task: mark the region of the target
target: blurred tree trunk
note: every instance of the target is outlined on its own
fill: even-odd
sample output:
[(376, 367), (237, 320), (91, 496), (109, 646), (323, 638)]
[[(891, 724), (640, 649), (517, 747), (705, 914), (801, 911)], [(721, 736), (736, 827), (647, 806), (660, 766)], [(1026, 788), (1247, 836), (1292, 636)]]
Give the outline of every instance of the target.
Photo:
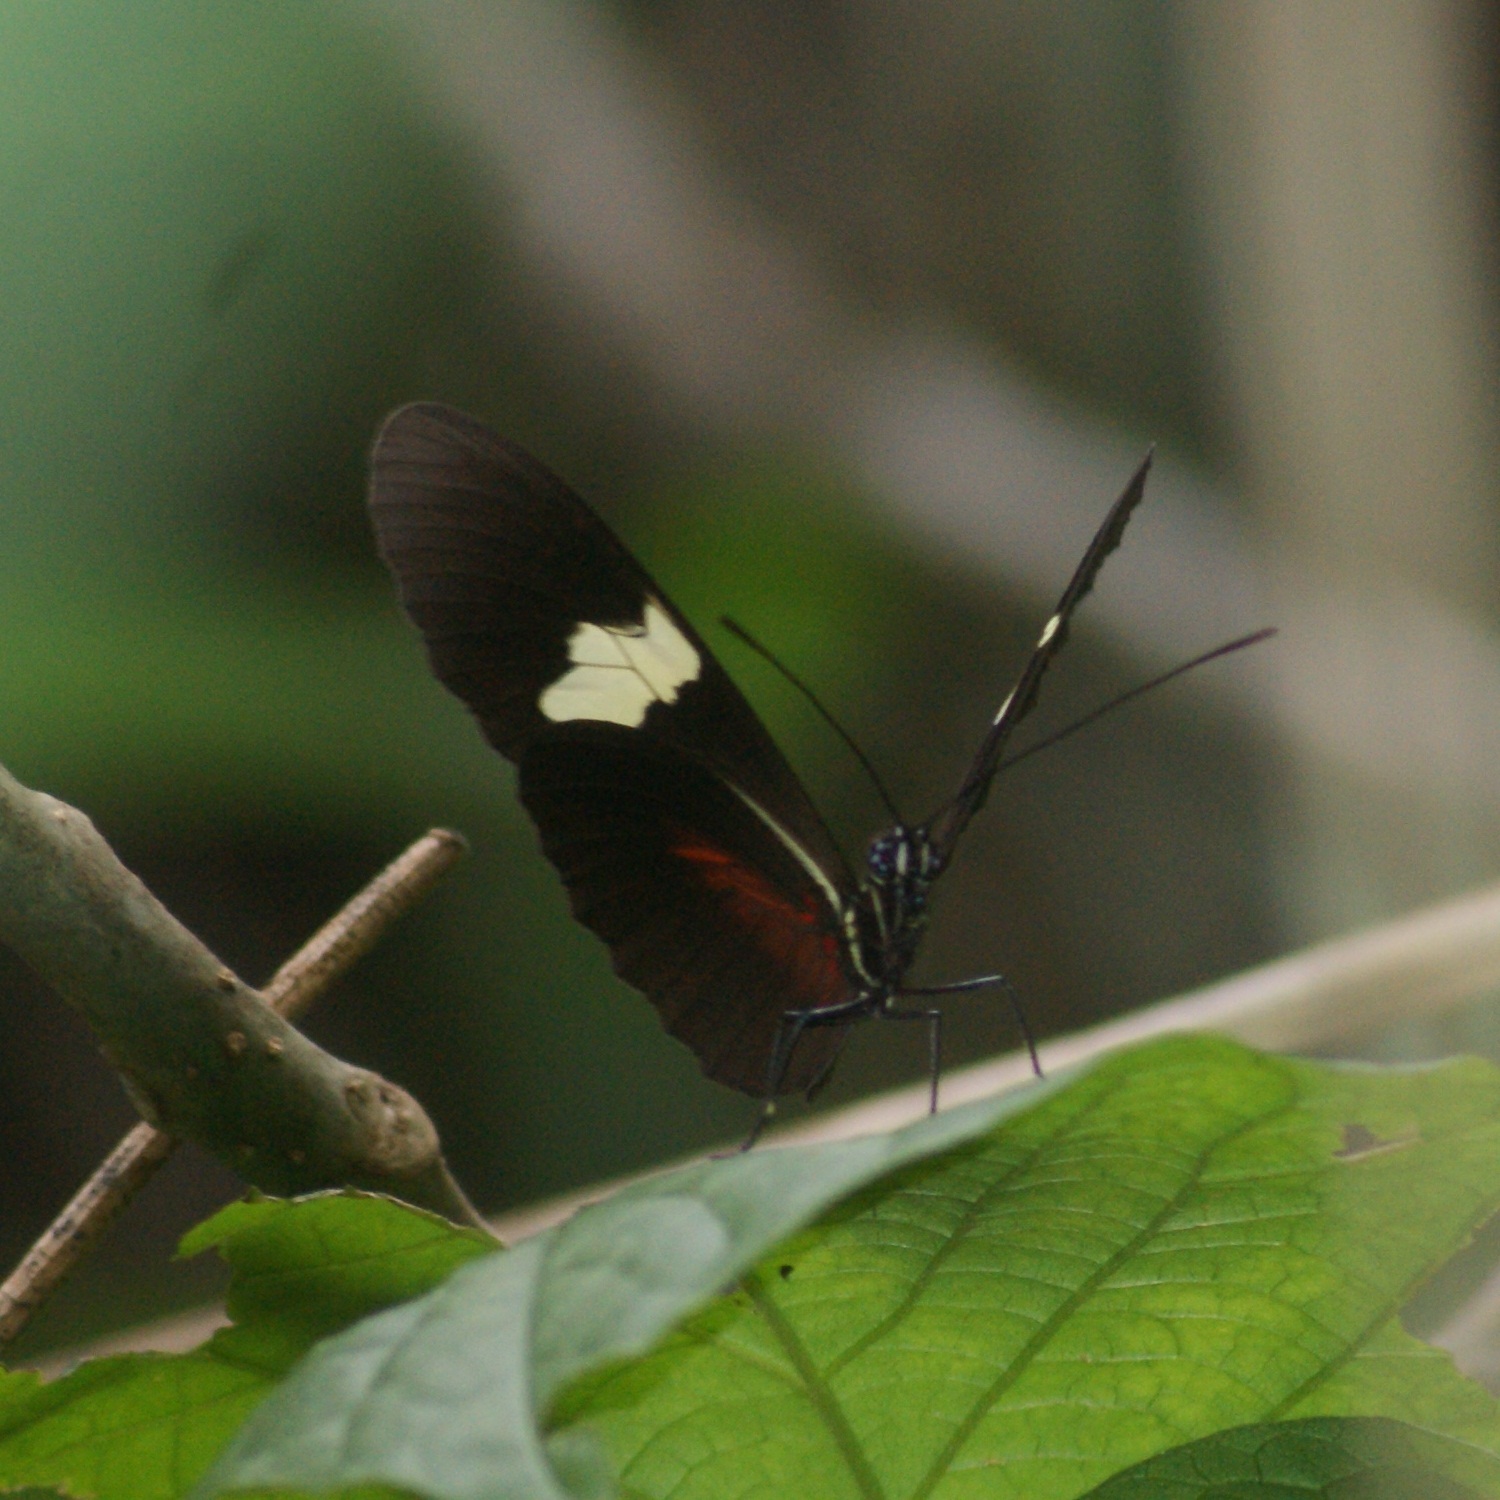
[[(1485, 259), (1490, 235), (1488, 105), (1482, 11), (1459, 0), (1227, 0), (1178, 7), (1188, 129), (1196, 166), (1221, 382), (1245, 491), (1259, 508), (1301, 637), (1282, 641), (1305, 679), (1316, 661), (1320, 691), (1358, 707), (1373, 738), (1478, 741), (1459, 666), (1436, 651), (1418, 669), (1434, 678), (1423, 715), (1403, 703), (1395, 658), (1417, 637), (1402, 624), (1435, 604), (1493, 633), (1496, 597), (1497, 462), (1492, 288)], [(1483, 805), (1440, 770), (1449, 758), (1435, 755), (1424, 783), (1420, 745), (1404, 745), (1413, 773), (1402, 790), (1378, 790), (1307, 749), (1288, 748), (1291, 784), (1280, 843), (1289, 931), (1306, 939), (1407, 908), (1495, 871), (1500, 854), (1493, 798)], [(1308, 611), (1297, 580), (1317, 580), (1348, 601), (1346, 613)]]

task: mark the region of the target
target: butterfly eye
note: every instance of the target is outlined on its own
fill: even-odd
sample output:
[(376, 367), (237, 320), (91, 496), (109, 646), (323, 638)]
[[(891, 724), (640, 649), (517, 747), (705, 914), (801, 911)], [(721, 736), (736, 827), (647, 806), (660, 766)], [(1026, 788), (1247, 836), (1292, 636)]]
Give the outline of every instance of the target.
[(888, 885), (902, 878), (909, 867), (911, 849), (909, 836), (905, 830), (894, 829), (876, 837), (870, 844), (867, 854), (867, 867), (871, 881), (877, 885)]

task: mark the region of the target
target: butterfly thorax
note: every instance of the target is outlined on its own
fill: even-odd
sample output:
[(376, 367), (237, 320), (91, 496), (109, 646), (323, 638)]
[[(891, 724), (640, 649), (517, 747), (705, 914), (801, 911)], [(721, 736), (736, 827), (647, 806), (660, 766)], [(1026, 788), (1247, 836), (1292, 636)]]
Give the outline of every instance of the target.
[(888, 996), (895, 993), (915, 956), (927, 923), (929, 890), (943, 866), (924, 829), (898, 824), (873, 839), (867, 851), (864, 890), (873, 920), (873, 942), (860, 957), (871, 985)]

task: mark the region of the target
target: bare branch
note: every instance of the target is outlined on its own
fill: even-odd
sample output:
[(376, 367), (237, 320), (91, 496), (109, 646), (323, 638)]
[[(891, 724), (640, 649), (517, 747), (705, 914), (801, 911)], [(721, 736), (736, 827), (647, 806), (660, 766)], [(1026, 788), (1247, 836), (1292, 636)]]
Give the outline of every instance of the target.
[(120, 1212), (176, 1149), (176, 1139), (142, 1120), (127, 1133), (37, 1240), (0, 1287), (0, 1348), (12, 1342)]
[(174, 1133), (196, 1139), (248, 1180), (273, 1192), (303, 1192), (348, 1183), (394, 1194), (466, 1222), (479, 1222), (442, 1162), (436, 1131), (416, 1101), (386, 1080), (331, 1058), (286, 1024), (353, 963), (452, 866), (465, 847), (459, 836), (439, 829), (424, 836), (370, 883), (278, 970), (262, 995), (244, 985), (177, 922), (121, 864), (83, 815), (48, 796), (29, 791), (0, 769), (0, 889), (11, 894), (0, 914), (0, 935), (89, 1019), (148, 1121), (127, 1134), (0, 1287), (0, 1344), (8, 1342), (175, 1147)]

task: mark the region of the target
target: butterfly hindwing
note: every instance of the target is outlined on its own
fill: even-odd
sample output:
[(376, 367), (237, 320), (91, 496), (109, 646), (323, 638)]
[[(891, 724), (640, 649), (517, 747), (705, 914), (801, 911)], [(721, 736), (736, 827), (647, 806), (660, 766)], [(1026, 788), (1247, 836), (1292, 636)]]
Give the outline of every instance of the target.
[[(784, 1011), (836, 1004), (850, 992), (842, 965), (838, 914), (818, 880), (721, 777), (672, 748), (607, 724), (579, 723), (543, 735), (528, 748), (521, 762), (520, 794), (568, 891), (574, 915), (608, 944), (616, 971), (652, 999), (667, 1030), (691, 1047), (709, 1077), (757, 1096), (766, 1090), (770, 1060)], [(825, 1027), (804, 1032), (778, 1091), (810, 1088), (829, 1067), (847, 1027)]]

